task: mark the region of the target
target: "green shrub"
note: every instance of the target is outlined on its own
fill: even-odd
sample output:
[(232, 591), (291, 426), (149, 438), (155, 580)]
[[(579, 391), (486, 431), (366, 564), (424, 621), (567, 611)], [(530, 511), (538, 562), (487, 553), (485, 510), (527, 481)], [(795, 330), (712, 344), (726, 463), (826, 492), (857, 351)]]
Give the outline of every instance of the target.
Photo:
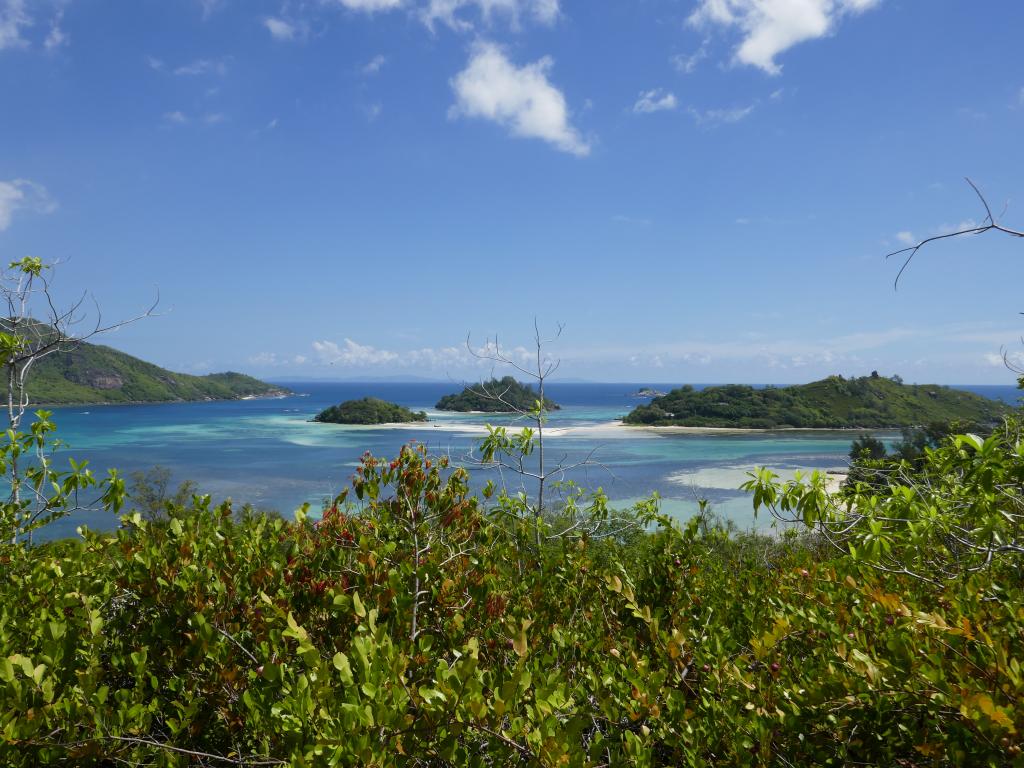
[[(210, 507), (207, 498), (169, 509), (168, 521), (156, 526), (131, 513), (115, 536), (85, 532), (83, 541), (4, 547), (0, 616), (0, 763), (11, 766), (141, 764), (435, 765), (1019, 765), (1020, 730), (1024, 728), (1020, 571), (1011, 557), (996, 558), (988, 568), (940, 584), (878, 569), (873, 561), (836, 551), (821, 535), (741, 536), (699, 517), (681, 529), (662, 519), (650, 530), (598, 537), (587, 524), (556, 537), (557, 516), (547, 521), (541, 549), (499, 503), (469, 495), (466, 471), (428, 460), (422, 448), (407, 448), (392, 462), (365, 456), (353, 482), (353, 499), (342, 496), (316, 521), (287, 522)], [(1021, 451), (1007, 442), (954, 447), (975, 471), (955, 476), (970, 484), (987, 470), (1020, 473)], [(650, 504), (633, 511), (637, 521), (650, 521)], [(607, 514), (599, 497), (588, 514)]]

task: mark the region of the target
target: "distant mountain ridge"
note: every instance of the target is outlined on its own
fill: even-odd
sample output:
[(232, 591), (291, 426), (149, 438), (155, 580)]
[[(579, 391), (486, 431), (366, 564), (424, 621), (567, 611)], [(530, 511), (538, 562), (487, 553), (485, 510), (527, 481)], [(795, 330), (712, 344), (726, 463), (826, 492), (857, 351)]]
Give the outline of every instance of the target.
[(681, 387), (636, 408), (623, 419), (626, 424), (664, 426), (759, 428), (903, 428), (938, 423), (962, 422), (970, 424), (993, 424), (1013, 410), (1009, 405), (970, 392), (937, 385), (905, 385), (898, 378), (890, 379), (874, 375), (847, 379), (836, 375), (804, 385), (759, 388), (743, 385), (712, 386), (697, 390), (690, 386)]
[(249, 397), (269, 396), (289, 393), (286, 389), (237, 372), (216, 373), (200, 376), (172, 372), (107, 346), (82, 342), (74, 351), (53, 353), (34, 364), (28, 378), (28, 394), (32, 405), (110, 404), (242, 399)]

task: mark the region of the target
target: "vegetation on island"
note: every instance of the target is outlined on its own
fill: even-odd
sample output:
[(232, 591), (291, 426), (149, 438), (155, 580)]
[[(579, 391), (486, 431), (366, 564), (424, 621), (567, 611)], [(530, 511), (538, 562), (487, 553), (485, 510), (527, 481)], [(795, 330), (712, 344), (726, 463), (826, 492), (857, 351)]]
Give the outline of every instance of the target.
[(351, 425), (367, 425), (418, 422), (427, 422), (427, 415), (424, 411), (415, 412), (402, 406), (373, 397), (367, 397), (360, 399), (347, 401), (323, 410), (313, 418), (316, 422)]
[(34, 365), (27, 390), (31, 404), (54, 405), (219, 400), (285, 394), (282, 388), (236, 372), (217, 373), (199, 376), (172, 372), (107, 346), (82, 342), (47, 356)]
[[(500, 379), (494, 378), (488, 381), (465, 387), (461, 393), (447, 395), (441, 398), (435, 406), (440, 410), (466, 412), (519, 412), (524, 413), (532, 411), (538, 402), (539, 395), (533, 388), (518, 381), (513, 376), (506, 376)], [(556, 410), (561, 407), (545, 397), (543, 406), (545, 410)]]
[(903, 428), (933, 423), (992, 426), (1013, 410), (1005, 404), (965, 391), (937, 385), (904, 384), (899, 377), (885, 378), (873, 372), (870, 376), (846, 379), (837, 375), (805, 385), (759, 388), (743, 385), (712, 386), (698, 391), (688, 384), (635, 409), (624, 417), (624, 423), (634, 425), (751, 428)]

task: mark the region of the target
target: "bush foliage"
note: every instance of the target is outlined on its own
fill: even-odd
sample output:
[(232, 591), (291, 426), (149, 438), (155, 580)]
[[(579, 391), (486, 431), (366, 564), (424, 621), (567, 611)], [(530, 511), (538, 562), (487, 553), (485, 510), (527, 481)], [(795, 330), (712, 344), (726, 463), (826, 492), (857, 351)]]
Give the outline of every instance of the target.
[[(4, 765), (410, 765), (535, 766), (876, 765), (1022, 765), (1024, 612), (1017, 530), (1022, 508), (1024, 461), (1019, 430), (1006, 428), (985, 441), (958, 437), (931, 451), (922, 471), (947, 481), (911, 483), (894, 475), (885, 491), (851, 488), (839, 502), (823, 494), (821, 478), (780, 486), (764, 471), (751, 483), (758, 505), (797, 512), (812, 528), (775, 537), (733, 534), (704, 515), (681, 527), (656, 514), (656, 499), (615, 517), (635, 523), (613, 529), (589, 524), (610, 514), (601, 495), (537, 519), (514, 498), (470, 495), (467, 472), (410, 445), (391, 461), (365, 455), (348, 496), (342, 495), (315, 521), (300, 513), (294, 522), (236, 514), (198, 495), (187, 505), (167, 504), (167, 518), (155, 522), (131, 511), (115, 535), (83, 531), (82, 539), (34, 546), (4, 544), (0, 626), (0, 762)], [(949, 536), (957, 519), (1000, 552), (943, 575), (926, 570), (968, 553)], [(825, 538), (818, 523), (844, 511), (856, 525), (847, 539)], [(920, 560), (922, 546), (945, 555)]]

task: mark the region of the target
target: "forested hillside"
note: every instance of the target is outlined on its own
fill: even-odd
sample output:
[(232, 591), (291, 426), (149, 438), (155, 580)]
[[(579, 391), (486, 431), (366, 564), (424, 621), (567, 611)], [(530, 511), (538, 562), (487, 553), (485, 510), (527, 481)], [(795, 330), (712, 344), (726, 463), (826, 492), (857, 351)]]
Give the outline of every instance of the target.
[(835, 376), (804, 385), (758, 388), (742, 385), (713, 386), (700, 390), (685, 385), (634, 409), (624, 419), (625, 424), (665, 426), (768, 428), (897, 428), (935, 423), (994, 424), (1012, 410), (1009, 406), (972, 393), (937, 385), (905, 385), (896, 377), (890, 379), (875, 375), (851, 379)]
[(32, 404), (58, 405), (88, 403), (119, 403), (194, 400), (222, 400), (282, 393), (281, 388), (240, 373), (230, 372), (198, 376), (172, 372), (107, 346), (83, 343), (72, 351), (55, 353), (41, 359), (33, 368), (27, 389)]

